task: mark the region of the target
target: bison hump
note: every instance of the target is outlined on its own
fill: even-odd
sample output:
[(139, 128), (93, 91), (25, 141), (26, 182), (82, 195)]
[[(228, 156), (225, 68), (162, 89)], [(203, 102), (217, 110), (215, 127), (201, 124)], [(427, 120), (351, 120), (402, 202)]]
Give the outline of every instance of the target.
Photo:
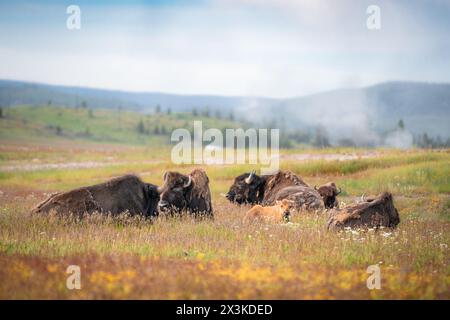
[(317, 191), (309, 187), (301, 186), (291, 186), (282, 189), (278, 191), (275, 197), (275, 201), (280, 200), (286, 199), (294, 201), (295, 208), (298, 210), (307, 210), (307, 211), (323, 209), (323, 203), (321, 198)]
[(330, 211), (330, 216), (328, 222), (328, 228), (359, 227), (377, 228), (380, 227), (396, 227), (400, 221), (398, 212), (394, 205), (392, 194), (385, 192), (367, 201), (347, 206), (341, 209), (334, 209)]

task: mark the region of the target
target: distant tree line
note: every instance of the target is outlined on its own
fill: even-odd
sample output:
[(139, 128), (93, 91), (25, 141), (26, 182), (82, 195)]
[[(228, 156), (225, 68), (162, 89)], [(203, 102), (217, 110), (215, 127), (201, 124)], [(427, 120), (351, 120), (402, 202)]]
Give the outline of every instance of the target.
[(151, 128), (149, 124), (145, 124), (143, 120), (141, 118), (136, 126), (136, 130), (138, 134), (145, 135), (152, 135), (150, 134), (159, 135), (166, 135), (170, 132), (166, 127), (165, 125), (156, 125)]
[[(235, 121), (235, 117), (233, 111), (230, 111), (223, 115), (220, 109), (215, 109), (213, 113), (208, 105), (204, 107), (193, 107), (191, 110), (191, 114), (193, 117), (197, 117), (212, 118), (222, 120)], [(170, 106), (164, 111), (162, 106), (158, 104), (153, 108), (156, 115), (166, 113), (167, 115), (171, 115), (172, 114), (172, 110)]]
[(197, 117), (201, 116), (202, 117), (209, 118), (213, 118), (221, 120), (225, 120), (234, 121), (235, 119), (233, 111), (230, 111), (227, 116), (223, 116), (219, 108), (215, 110), (214, 114), (210, 113), (210, 108), (207, 106), (203, 107), (205, 108), (199, 110), (198, 108), (194, 107), (191, 112), (192, 116)]
[[(280, 148), (295, 148), (303, 145), (307, 145), (319, 148), (325, 148), (333, 146), (346, 147), (355, 147), (360, 146), (350, 137), (335, 139), (331, 142), (330, 137), (325, 127), (320, 126), (287, 130), (283, 119), (274, 120), (273, 119), (259, 126), (242, 120), (238, 123), (245, 130), (253, 127), (257, 128), (280, 129), (279, 144)], [(162, 123), (149, 123), (150, 115), (145, 116), (147, 117), (142, 117), (135, 125), (136, 132), (141, 135), (149, 135), (166, 136), (170, 134), (174, 128), (168, 126)], [(417, 135), (413, 135), (413, 145), (420, 148), (450, 148), (450, 138), (443, 139), (441, 136), (432, 137), (427, 133)], [(212, 112), (207, 105), (203, 108), (192, 107), (191, 114), (194, 117), (199, 117), (232, 121), (236, 121), (233, 111), (229, 111), (227, 115), (223, 116), (223, 111), (216, 109)], [(172, 115), (172, 109), (169, 107), (164, 109), (158, 104), (154, 109), (156, 114), (163, 114)], [(52, 130), (55, 134), (60, 136), (64, 135), (63, 128), (59, 125), (51, 125), (47, 128)], [(94, 118), (94, 110), (88, 107), (87, 102), (81, 101), (81, 108), (85, 109), (89, 118)], [(395, 130), (406, 130), (406, 126), (404, 121), (400, 119)], [(118, 129), (122, 131), (121, 124), (121, 106), (118, 109)], [(191, 131), (191, 136), (193, 136), (192, 127), (192, 123), (186, 120), (184, 127)], [(86, 130), (80, 134), (86, 137), (92, 136), (90, 129), (86, 126)], [(0, 118), (5, 118), (4, 108), (0, 107)], [(225, 128), (220, 129), (225, 137)], [(47, 105), (51, 106), (53, 102), (49, 101)], [(268, 136), (270, 146), (270, 133)], [(183, 119), (182, 117), (177, 119)]]
[(440, 137), (442, 136), (433, 137), (435, 138), (431, 137), (426, 133), (422, 133), (424, 134), (413, 136), (413, 144), (418, 147), (421, 148), (450, 148), (450, 137), (445, 140)]

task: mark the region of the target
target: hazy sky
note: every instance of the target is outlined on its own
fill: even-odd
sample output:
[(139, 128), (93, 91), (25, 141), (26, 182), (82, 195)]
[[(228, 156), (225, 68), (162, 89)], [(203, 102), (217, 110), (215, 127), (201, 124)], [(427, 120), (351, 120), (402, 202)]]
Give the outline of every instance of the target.
[[(13, 1), (0, 3), (0, 78), (59, 84), (137, 91), (158, 91), (174, 93), (190, 93), (279, 97), (298, 96), (336, 88), (364, 86), (388, 80), (403, 80), (441, 82), (450, 82), (450, 0), (421, 1), (331, 0), (265, 0), (159, 1), (73, 1)], [(66, 29), (66, 7), (76, 3), (81, 9), (81, 30)], [(372, 4), (381, 7), (381, 30), (367, 30), (367, 7)]]

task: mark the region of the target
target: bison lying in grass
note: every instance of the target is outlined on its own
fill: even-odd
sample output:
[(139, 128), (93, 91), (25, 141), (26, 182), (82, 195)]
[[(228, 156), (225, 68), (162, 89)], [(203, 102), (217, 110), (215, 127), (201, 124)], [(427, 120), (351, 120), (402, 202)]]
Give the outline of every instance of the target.
[(394, 206), (392, 193), (384, 192), (376, 197), (367, 199), (360, 203), (347, 206), (341, 209), (336, 208), (331, 211), (327, 225), (329, 229), (341, 229), (345, 227), (359, 227), (376, 228), (383, 227), (394, 228), (399, 224), (400, 220), (398, 212)]
[(294, 203), (289, 200), (285, 199), (281, 201), (276, 201), (276, 204), (273, 206), (264, 207), (260, 205), (256, 205), (251, 208), (246, 214), (243, 220), (244, 223), (250, 223), (255, 221), (270, 222), (281, 222), (286, 221), (287, 223), (290, 219), (290, 209), (293, 207)]
[(195, 216), (213, 217), (213, 212), (210, 189), (209, 186), (209, 179), (205, 171), (201, 169), (194, 169), (188, 176), (177, 172), (166, 172), (163, 177), (164, 181), (164, 185), (159, 189), (161, 196), (161, 200), (158, 206), (160, 212), (171, 213), (181, 213), (185, 211)]
[(115, 215), (120, 213), (127, 212), (133, 215), (155, 216), (157, 213), (156, 209), (159, 199), (159, 194), (156, 186), (151, 184), (142, 182), (136, 175), (126, 175), (107, 181), (107, 182), (80, 188), (66, 192), (56, 193), (35, 207), (32, 211), (34, 213), (47, 213), (54, 212), (58, 214), (66, 214), (70, 213), (80, 215), (96, 212)]
[(274, 205), (276, 201), (285, 199), (292, 200), (296, 209), (301, 210), (320, 210), (324, 208), (324, 203), (319, 193), (308, 185), (297, 175), (289, 171), (281, 171), (273, 175), (261, 176), (256, 175), (255, 172), (243, 174), (235, 178), (234, 182), (226, 196), (229, 201), (240, 204), (261, 204), (267, 206)]

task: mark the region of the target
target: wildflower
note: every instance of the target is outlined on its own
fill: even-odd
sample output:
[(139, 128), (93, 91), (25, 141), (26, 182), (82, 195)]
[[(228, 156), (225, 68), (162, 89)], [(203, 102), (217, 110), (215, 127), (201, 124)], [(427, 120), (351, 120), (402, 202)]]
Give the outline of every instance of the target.
[(196, 257), (197, 257), (198, 260), (200, 260), (204, 259), (205, 255), (204, 253), (200, 252), (199, 252)]
[(58, 266), (55, 264), (50, 264), (48, 265), (47, 266), (47, 270), (48, 272), (53, 273), (57, 271), (58, 270)]

